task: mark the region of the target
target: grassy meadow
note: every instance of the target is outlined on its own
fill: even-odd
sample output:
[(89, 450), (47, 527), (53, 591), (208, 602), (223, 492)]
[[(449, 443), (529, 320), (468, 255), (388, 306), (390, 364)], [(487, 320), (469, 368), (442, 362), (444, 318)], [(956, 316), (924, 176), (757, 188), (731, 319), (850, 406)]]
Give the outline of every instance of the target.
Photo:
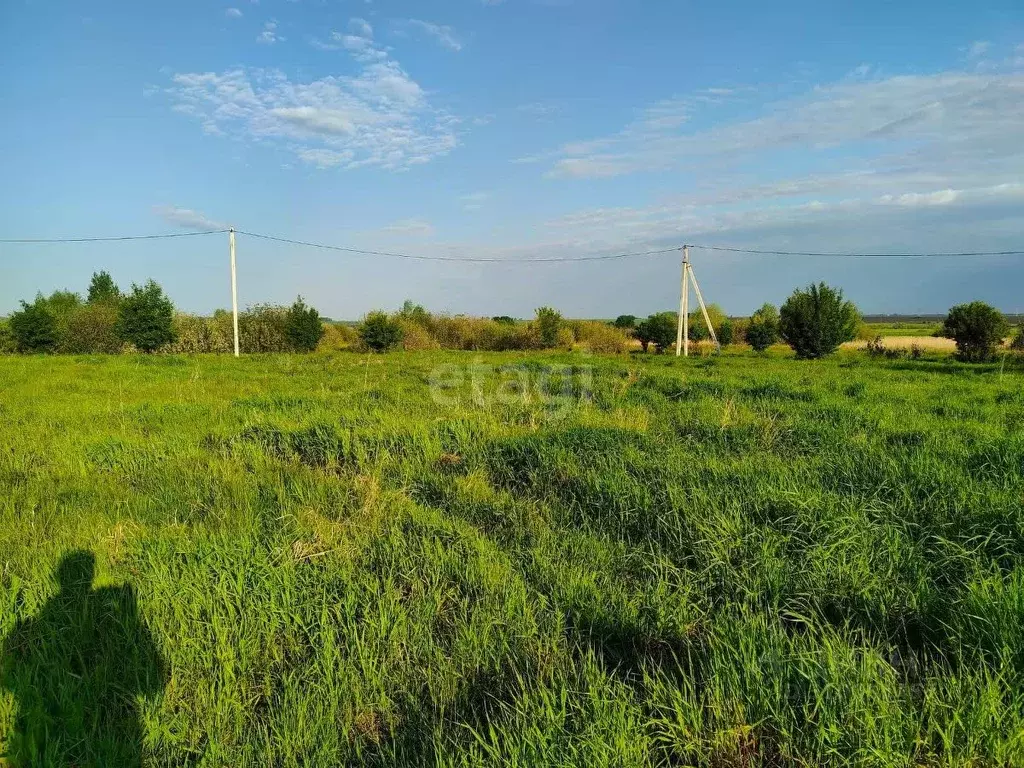
[(942, 359), (883, 361), (852, 352), (814, 363), (748, 353), (679, 360), (668, 356), (426, 352), (383, 355), (0, 357), (0, 751), (13, 765), (280, 766), (1010, 766), (1024, 763), (1024, 377), (1019, 366), (963, 365)]

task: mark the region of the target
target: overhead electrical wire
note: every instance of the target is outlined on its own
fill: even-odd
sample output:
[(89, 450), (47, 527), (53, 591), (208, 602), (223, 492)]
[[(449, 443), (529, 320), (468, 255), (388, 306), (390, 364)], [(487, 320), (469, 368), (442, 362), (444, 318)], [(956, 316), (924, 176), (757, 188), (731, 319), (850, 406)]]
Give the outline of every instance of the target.
[[(410, 254), (401, 252), (356, 248), (301, 240), (235, 229), (236, 234), (263, 240), (311, 248), (362, 255), (398, 258), (411, 260), (478, 263), (560, 263), (605, 261), (652, 256), (681, 251), (682, 245), (651, 250), (573, 257), (486, 257)], [(1024, 250), (943, 252), (889, 253), (805, 251), (794, 251), (748, 248), (701, 244), (689, 244), (690, 249), (757, 255), (813, 257), (870, 258), (980, 257), (985, 256), (1024, 256)], [(0, 244), (51, 244), (140, 241), (223, 234), (231, 230), (224, 228), (203, 231), (163, 233), (132, 236), (0, 239)]]

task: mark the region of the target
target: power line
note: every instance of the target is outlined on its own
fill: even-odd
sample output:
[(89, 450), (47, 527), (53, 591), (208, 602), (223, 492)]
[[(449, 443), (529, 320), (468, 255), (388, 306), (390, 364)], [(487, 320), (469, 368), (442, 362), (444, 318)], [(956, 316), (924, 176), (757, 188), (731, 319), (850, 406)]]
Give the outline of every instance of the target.
[(720, 246), (691, 244), (690, 247), (706, 250), (762, 255), (829, 257), (870, 258), (915, 258), (938, 257), (967, 257), (1024, 255), (1024, 250), (993, 251), (953, 252), (888, 253), (819, 252), (771, 250), (740, 248)]
[(680, 251), (680, 246), (647, 251), (577, 257), (505, 258), (446, 256), (434, 256), (362, 249), (324, 244), (256, 233), (240, 230), (235, 230), (237, 234), (265, 240), (314, 248), (364, 255), (370, 255), (428, 261), (506, 263), (540, 263), (598, 261), (648, 256)]
[(192, 232), (180, 232), (145, 235), (101, 237), (44, 238), (36, 239), (0, 239), (0, 243), (11, 244), (48, 244), (71, 243), (104, 242), (114, 242), (138, 240), (152, 240), (218, 234), (222, 234), (228, 231), (227, 229)]

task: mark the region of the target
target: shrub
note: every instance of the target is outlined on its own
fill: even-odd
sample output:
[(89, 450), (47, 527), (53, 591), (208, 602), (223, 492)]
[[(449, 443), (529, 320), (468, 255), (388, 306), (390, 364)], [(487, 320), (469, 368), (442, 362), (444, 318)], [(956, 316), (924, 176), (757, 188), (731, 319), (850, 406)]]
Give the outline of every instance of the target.
[[(277, 353), (289, 351), (290, 347), (286, 330), (287, 326), (286, 310), (280, 306), (265, 304), (258, 304), (248, 308), (239, 317), (239, 337), (241, 350), (247, 353)], [(230, 313), (227, 320), (230, 324)]]
[(779, 340), (779, 313), (773, 305), (766, 303), (753, 314), (745, 330), (745, 339), (756, 352), (763, 352)]
[(322, 353), (353, 349), (361, 344), (358, 332), (354, 327), (337, 323), (324, 323), (325, 332), (315, 351)]
[(597, 321), (574, 321), (571, 325), (576, 343), (593, 353), (621, 353), (628, 349), (630, 340), (625, 329)]
[(125, 297), (120, 304), (116, 328), (119, 337), (124, 341), (130, 343), (142, 352), (150, 353), (174, 341), (173, 323), (174, 309), (171, 301), (155, 281), (150, 280), (143, 286), (133, 285), (131, 294)]
[(93, 273), (88, 290), (87, 297), (88, 304), (107, 303), (111, 303), (115, 304), (121, 300), (122, 295), (118, 287), (109, 274), (105, 270), (98, 273)]
[[(699, 308), (689, 315), (688, 332), (689, 339), (692, 341), (702, 341), (710, 338), (707, 326), (702, 313)], [(720, 329), (726, 318), (724, 311), (716, 304), (711, 304), (706, 307), (707, 311), (712, 327), (716, 330), (716, 335), (720, 333)]]
[(516, 323), (516, 320), (510, 316), (504, 315), (496, 316), (491, 319), (495, 322), (510, 325)]
[(284, 332), (291, 349), (300, 352), (311, 352), (316, 349), (325, 332), (318, 312), (315, 308), (306, 306), (300, 295), (285, 314)]
[(440, 345), (437, 341), (423, 325), (414, 321), (398, 319), (402, 333), (401, 340), (402, 348), (407, 351), (419, 351), (440, 349)]
[(721, 345), (728, 345), (733, 343), (734, 337), (733, 321), (726, 317), (722, 322), (718, 331), (718, 340)]
[(117, 332), (118, 308), (113, 302), (106, 302), (87, 304), (78, 308), (67, 317), (63, 329), (59, 331), (57, 350), (64, 353), (77, 354), (99, 353), (108, 354), (115, 354), (121, 351), (123, 343)]
[(677, 314), (670, 312), (664, 312), (651, 315), (638, 325), (636, 335), (646, 353), (650, 344), (654, 345), (659, 353), (672, 346), (675, 342), (677, 331)]
[(813, 284), (802, 290), (797, 288), (780, 309), (780, 332), (782, 337), (795, 351), (798, 358), (807, 359), (817, 359), (833, 353), (841, 343), (855, 339), (860, 319), (859, 313), (853, 303), (844, 299), (842, 291), (831, 287), (823, 283)]
[(536, 323), (541, 346), (545, 348), (553, 348), (559, 344), (559, 334), (562, 324), (562, 315), (551, 307), (541, 307), (536, 310)]
[(44, 299), (39, 295), (31, 305), (21, 301), (22, 309), (12, 314), (7, 321), (18, 352), (49, 352), (54, 350), (57, 342), (57, 330), (55, 318), (48, 308)]
[(1009, 325), (1003, 315), (998, 310), (984, 302), (976, 301), (970, 303), (958, 305), (951, 308), (942, 327), (943, 337), (955, 339), (958, 357), (965, 362), (984, 362), (994, 357), (996, 347), (1001, 344), (1009, 329)]
[(1016, 333), (1011, 341), (1010, 348), (1015, 351), (1024, 351), (1024, 325), (1018, 327)]
[(368, 314), (359, 328), (360, 338), (367, 348), (376, 352), (385, 352), (395, 347), (403, 340), (403, 328), (397, 320), (391, 318), (384, 312), (376, 311)]
[(231, 314), (223, 310), (218, 310), (213, 317), (208, 318), (184, 313), (175, 314), (173, 325), (175, 338), (173, 343), (165, 349), (170, 353), (228, 353), (233, 351), (233, 332)]
[(8, 320), (4, 319), (0, 319), (0, 355), (7, 355), (17, 352), (17, 344)]

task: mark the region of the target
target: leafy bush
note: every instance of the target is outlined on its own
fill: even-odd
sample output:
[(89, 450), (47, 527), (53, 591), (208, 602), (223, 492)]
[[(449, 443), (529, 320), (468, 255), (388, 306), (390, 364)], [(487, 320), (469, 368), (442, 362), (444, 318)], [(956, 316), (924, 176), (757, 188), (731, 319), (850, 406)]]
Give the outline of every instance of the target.
[(174, 309), (171, 301), (155, 281), (149, 280), (143, 287), (133, 284), (131, 293), (122, 300), (119, 307), (119, 314), (116, 326), (118, 335), (124, 341), (130, 343), (143, 352), (150, 353), (174, 341), (173, 323)]
[(120, 290), (107, 271), (102, 271), (98, 273), (93, 273), (88, 290), (87, 297), (88, 304), (107, 303), (111, 303), (115, 304), (121, 300), (122, 296)]
[(37, 296), (32, 305), (21, 301), (22, 309), (12, 314), (7, 321), (15, 342), (18, 352), (49, 352), (55, 349), (57, 342), (57, 328), (54, 316), (41, 296)]
[(7, 355), (17, 352), (17, 344), (9, 323), (8, 319), (0, 319), (0, 355)]
[[(690, 314), (689, 319), (688, 336), (691, 341), (703, 341), (709, 339), (710, 335), (702, 313), (699, 308)], [(712, 326), (718, 335), (722, 325), (727, 318), (721, 307), (716, 304), (712, 304), (706, 306), (707, 312)]]
[(568, 323), (572, 331), (575, 343), (593, 353), (620, 353), (628, 350), (630, 339), (626, 330), (604, 322), (581, 320)]
[(376, 352), (385, 352), (395, 347), (403, 340), (403, 329), (399, 321), (391, 318), (385, 312), (376, 311), (368, 314), (359, 328), (360, 338), (367, 348)]
[(492, 320), (498, 323), (507, 324), (515, 324), (516, 320), (510, 316), (504, 315), (492, 317)]
[(289, 343), (286, 330), (287, 324), (286, 309), (280, 306), (265, 304), (257, 304), (248, 308), (239, 317), (239, 334), (241, 350), (247, 353), (277, 353), (289, 351)]
[(718, 331), (718, 340), (721, 345), (728, 345), (733, 343), (734, 339), (734, 334), (733, 321), (726, 317), (722, 322)]
[(440, 349), (440, 345), (437, 341), (423, 325), (415, 321), (399, 319), (398, 321), (401, 327), (402, 335), (401, 345), (407, 351), (419, 351)]
[(559, 345), (559, 334), (562, 324), (562, 315), (551, 307), (541, 307), (536, 310), (536, 323), (541, 346), (545, 348), (553, 348)]
[(361, 341), (358, 332), (354, 327), (337, 323), (324, 323), (325, 333), (317, 347), (317, 352), (332, 352), (352, 349), (360, 345)]
[(970, 303), (958, 305), (951, 308), (942, 327), (943, 337), (955, 339), (958, 357), (965, 362), (982, 362), (990, 360), (994, 357), (996, 347), (1002, 343), (1004, 336), (1009, 332), (1009, 324), (998, 310), (982, 301), (975, 301)]
[(844, 299), (842, 291), (822, 283), (795, 290), (780, 310), (780, 332), (782, 337), (794, 350), (799, 359), (817, 359), (835, 352), (839, 345), (855, 338), (860, 320), (860, 315), (854, 304)]
[(772, 304), (766, 303), (753, 314), (745, 330), (745, 340), (758, 352), (763, 352), (779, 340), (779, 313)]
[(651, 315), (637, 326), (636, 335), (646, 353), (650, 344), (654, 345), (659, 353), (672, 346), (675, 342), (677, 331), (677, 314), (670, 312), (664, 312)]
[(208, 318), (182, 313), (175, 314), (173, 325), (175, 340), (166, 351), (181, 354), (210, 353), (229, 353), (233, 351), (233, 331), (231, 313), (218, 309), (213, 316)]
[(318, 312), (315, 308), (306, 306), (300, 295), (287, 311), (285, 317), (285, 335), (291, 348), (295, 351), (302, 352), (311, 352), (316, 349), (325, 332)]
[(1024, 325), (1018, 327), (1016, 333), (1011, 341), (1010, 348), (1015, 351), (1024, 351)]
[(119, 314), (117, 306), (113, 302), (106, 301), (80, 306), (66, 317), (63, 328), (59, 330), (57, 351), (64, 353), (77, 354), (99, 353), (114, 354), (121, 351), (123, 344), (117, 330), (117, 323)]

